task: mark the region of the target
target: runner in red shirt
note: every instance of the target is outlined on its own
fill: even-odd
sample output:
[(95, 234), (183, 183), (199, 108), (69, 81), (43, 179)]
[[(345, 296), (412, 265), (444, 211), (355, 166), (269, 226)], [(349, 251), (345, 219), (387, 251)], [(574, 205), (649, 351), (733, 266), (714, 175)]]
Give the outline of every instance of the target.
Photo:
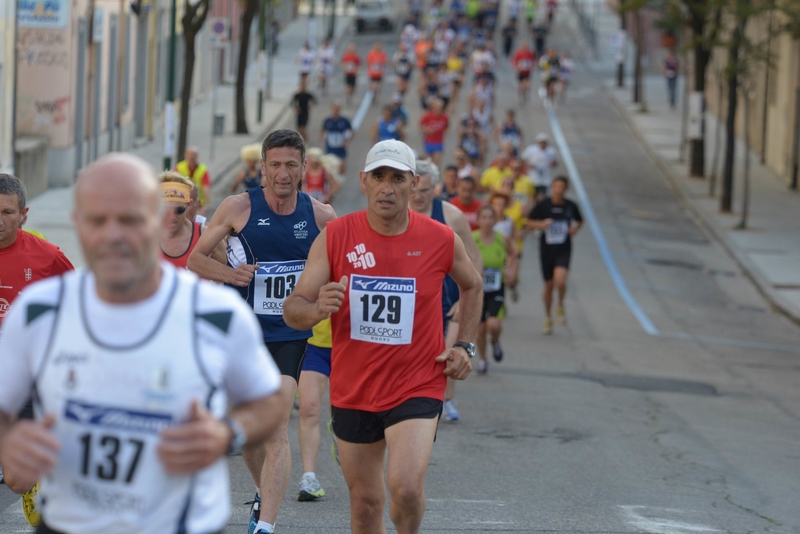
[(18, 178), (7, 174), (0, 174), (0, 324), (9, 311), (14, 299), (28, 284), (53, 276), (57, 276), (74, 268), (60, 248), (38, 237), (23, 231), (21, 227), (27, 219), (26, 192), (24, 185)]
[(434, 163), (438, 166), (440, 162), (443, 151), (444, 136), (449, 126), (449, 118), (443, 111), (443, 102), (439, 99), (433, 99), (429, 101), (429, 111), (424, 114), (420, 120), (420, 125), (424, 138), (424, 147), (426, 153)]
[[(73, 270), (73, 266), (59, 248), (43, 239), (20, 229), (27, 219), (26, 192), (24, 184), (16, 177), (6, 174), (0, 174), (0, 327), (3, 319), (7, 316), (16, 297), (25, 287), (37, 281)], [(14, 478), (6, 478), (5, 483), (14, 491), (22, 495), (22, 508), (27, 522), (32, 526), (38, 526), (42, 520), (36, 505), (37, 485), (31, 485)], [(22, 419), (30, 419), (34, 416), (30, 400), (19, 415)]]
[[(189, 256), (198, 242), (206, 226), (191, 220), (187, 216), (188, 210), (191, 200), (193, 184), (189, 179), (173, 171), (166, 171), (159, 176), (161, 183), (161, 194), (166, 206), (167, 214), (164, 218), (162, 232), (160, 239), (161, 258), (181, 269), (186, 269)], [(222, 264), (227, 264), (225, 243), (221, 242), (212, 253), (212, 257)]]
[[(284, 321), (294, 328), (307, 328), (330, 316), (332, 321), (333, 346), (330, 388), (334, 433), (338, 439), (340, 463), (351, 493), (351, 531), (356, 534), (383, 532), (384, 466), (387, 448), (389, 453), (386, 474), (391, 501), (391, 517), (400, 532), (418, 532), (425, 508), (424, 480), (441, 411), (447, 375), (459, 380), (467, 377), (471, 369), (468, 356), (475, 353), (473, 344), (480, 308), (482, 283), (460, 240), (448, 226), (408, 210), (409, 197), (419, 182), (412, 150), (401, 141), (389, 140), (376, 144), (367, 155), (365, 170), (359, 175), (369, 208), (330, 222), (312, 246), (304, 272), (284, 306)], [(448, 272), (458, 285), (461, 294), (459, 343), (445, 350), (441, 308), (443, 278)]]
[(352, 97), (355, 88), (357, 75), (361, 62), (361, 58), (356, 51), (355, 45), (354, 43), (350, 43), (342, 57), (341, 62), (341, 67), (345, 74), (346, 92), (346, 99), (348, 106), (351, 102)]
[(383, 77), (388, 59), (386, 54), (382, 48), (380, 42), (376, 41), (373, 47), (367, 55), (367, 63), (368, 73), (370, 77), (370, 86), (373, 92), (373, 103), (377, 103)]
[(530, 77), (536, 63), (536, 55), (529, 47), (524, 39), (520, 47), (513, 56), (511, 61), (514, 68), (517, 72), (518, 78), (518, 91), (521, 105), (526, 102), (530, 84)]
[(477, 213), (483, 203), (474, 197), (474, 193), (476, 186), (475, 180), (471, 177), (467, 176), (459, 180), (457, 188), (457, 196), (450, 199), (450, 203), (457, 207), (463, 212), (472, 231), (478, 230), (477, 217)]

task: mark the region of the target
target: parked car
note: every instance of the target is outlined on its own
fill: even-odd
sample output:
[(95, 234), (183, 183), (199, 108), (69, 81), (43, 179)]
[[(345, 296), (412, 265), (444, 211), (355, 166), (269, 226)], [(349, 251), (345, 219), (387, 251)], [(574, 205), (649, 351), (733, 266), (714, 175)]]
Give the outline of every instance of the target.
[(390, 5), (389, 0), (357, 0), (355, 17), (357, 34), (370, 27), (379, 29), (385, 31), (394, 29), (393, 13)]

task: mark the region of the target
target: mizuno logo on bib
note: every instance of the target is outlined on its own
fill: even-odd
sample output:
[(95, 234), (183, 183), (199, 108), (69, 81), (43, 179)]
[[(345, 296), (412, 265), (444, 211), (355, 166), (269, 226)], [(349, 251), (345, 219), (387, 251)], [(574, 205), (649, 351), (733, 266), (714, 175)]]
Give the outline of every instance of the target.
[(389, 345), (402, 345), (411, 344), (414, 321), (416, 290), (416, 278), (397, 278), (351, 275), (349, 291), (350, 301), (351, 339)]
[(306, 260), (296, 260), (294, 261), (270, 262), (257, 262), (258, 268), (254, 277), (254, 291), (253, 306), (255, 314), (264, 315), (283, 315), (283, 304), (286, 298), (291, 294), (305, 267)]

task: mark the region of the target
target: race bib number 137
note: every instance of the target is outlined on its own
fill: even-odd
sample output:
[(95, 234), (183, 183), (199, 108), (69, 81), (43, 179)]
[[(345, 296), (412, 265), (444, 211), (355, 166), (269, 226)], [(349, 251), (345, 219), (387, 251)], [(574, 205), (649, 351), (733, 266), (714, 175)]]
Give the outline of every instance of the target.
[(414, 320), (416, 289), (416, 280), (412, 278), (395, 278), (353, 275), (350, 279), (349, 295), (350, 301), (351, 339), (389, 345), (403, 345), (411, 343)]

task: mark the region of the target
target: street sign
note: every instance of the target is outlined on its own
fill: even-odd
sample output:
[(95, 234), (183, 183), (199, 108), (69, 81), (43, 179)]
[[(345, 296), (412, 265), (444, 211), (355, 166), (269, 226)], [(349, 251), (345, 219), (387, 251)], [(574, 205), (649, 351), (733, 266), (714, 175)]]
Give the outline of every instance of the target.
[(230, 21), (228, 18), (220, 17), (210, 18), (210, 47), (217, 49), (224, 48), (230, 43)]

